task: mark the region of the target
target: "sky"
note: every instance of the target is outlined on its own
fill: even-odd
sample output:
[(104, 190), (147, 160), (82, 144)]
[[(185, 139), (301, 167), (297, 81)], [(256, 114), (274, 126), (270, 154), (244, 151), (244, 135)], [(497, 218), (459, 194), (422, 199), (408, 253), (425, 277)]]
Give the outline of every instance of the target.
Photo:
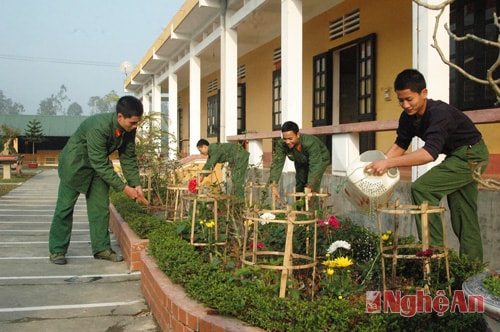
[(90, 97), (95, 96), (103, 97), (113, 90), (120, 96), (127, 94), (123, 89), (123, 83), (126, 77), (120, 69), (121, 63), (128, 61), (135, 67), (183, 4), (185, 0), (0, 0), (0, 89), (6, 97), (23, 105), (25, 109), (24, 114), (36, 114), (41, 101), (58, 93), (61, 85), (65, 85), (67, 97), (71, 100), (65, 106), (76, 101), (83, 109), (85, 115), (90, 115), (90, 109), (87, 104)]

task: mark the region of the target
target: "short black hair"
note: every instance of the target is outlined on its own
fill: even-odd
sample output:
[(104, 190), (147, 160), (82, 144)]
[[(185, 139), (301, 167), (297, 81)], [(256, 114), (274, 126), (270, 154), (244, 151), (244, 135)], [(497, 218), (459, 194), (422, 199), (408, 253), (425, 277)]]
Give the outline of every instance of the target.
[(424, 76), (418, 71), (414, 69), (407, 69), (399, 73), (396, 78), (394, 83), (394, 87), (395, 91), (399, 91), (409, 89), (414, 92), (419, 93), (426, 88), (426, 82)]
[(196, 147), (200, 147), (205, 145), (208, 146), (209, 146), (210, 143), (205, 139), (201, 139), (197, 142)]
[(116, 105), (116, 112), (122, 114), (125, 118), (129, 118), (133, 116), (142, 116), (144, 112), (142, 102), (137, 98), (133, 96), (128, 95), (120, 98)]
[(281, 131), (284, 132), (293, 131), (296, 135), (299, 131), (299, 128), (297, 124), (295, 122), (289, 121), (287, 121), (282, 124), (282, 126)]

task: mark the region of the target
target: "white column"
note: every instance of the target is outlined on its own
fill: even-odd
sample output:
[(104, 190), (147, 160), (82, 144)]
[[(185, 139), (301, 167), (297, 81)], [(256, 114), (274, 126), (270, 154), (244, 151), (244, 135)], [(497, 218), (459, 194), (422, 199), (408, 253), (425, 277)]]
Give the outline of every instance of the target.
[(294, 121), (302, 128), (302, 39), (302, 19), (302, 0), (282, 0), (281, 13), (281, 32), (282, 80), (282, 121)]
[[(154, 132), (159, 131), (164, 129), (161, 118), (161, 86), (156, 78), (153, 74), (152, 82), (151, 103), (151, 127)], [(154, 141), (158, 155), (163, 152), (161, 149), (163, 141), (166, 137), (159, 136), (159, 138)]]
[(152, 106), (151, 111), (154, 113), (161, 113), (161, 87), (157, 82), (157, 81), (153, 75), (152, 91), (151, 98), (152, 102)]
[[(201, 63), (200, 58), (192, 54), (189, 61), (189, 85), (190, 89), (189, 102), (189, 117), (190, 129), (189, 136), (190, 140), (189, 144), (190, 148), (189, 152), (191, 155), (196, 154), (200, 154), (196, 147), (196, 142), (200, 139), (201, 129)], [(191, 49), (193, 49), (195, 45), (191, 44)]]
[(224, 18), (223, 16), (224, 24), (222, 24), (221, 43), (221, 112), (220, 135), (221, 142), (227, 142), (226, 136), (237, 135), (237, 59), (238, 55), (237, 42), (237, 32), (233, 29), (226, 27), (227, 17), (228, 13), (226, 13)]
[(263, 166), (262, 160), (264, 152), (263, 147), (263, 141), (261, 140), (251, 139), (253, 140), (249, 140), (248, 147), (248, 152), (250, 153), (249, 160), (249, 165), (252, 166), (259, 166), (259, 168), (262, 168)]
[(176, 153), (178, 149), (178, 142), (180, 138), (179, 136), (178, 129), (179, 123), (177, 110), (178, 108), (178, 87), (177, 74), (171, 73), (168, 77), (168, 121), (167, 126), (168, 133), (172, 136), (169, 142), (169, 146), (170, 158), (176, 158)]
[[(281, 69), (282, 81), (282, 122), (289, 121), (294, 121), (301, 129), (302, 125), (302, 29), (302, 0), (282, 0), (281, 11), (281, 61), (282, 65)], [(284, 172), (295, 171), (294, 164), (287, 157), (283, 170)]]
[(147, 85), (143, 85), (142, 101), (144, 112), (145, 115), (150, 113), (150, 107), (151, 103), (150, 100), (149, 89), (145, 86)]
[[(413, 67), (421, 72), (424, 76), (426, 80), (428, 92), (428, 98), (433, 99), (439, 99), (447, 102), (449, 99), (449, 67), (443, 63), (436, 50), (431, 45), (433, 41), (432, 37), (436, 20), (437, 11), (432, 11), (413, 3)], [(444, 24), (449, 22), (449, 6), (447, 6), (445, 12), (441, 15), (437, 37), (439, 45), (447, 58), (449, 58), (449, 37), (444, 28)], [(412, 179), (413, 181), (437, 164), (441, 162), (444, 157), (442, 154), (436, 161), (420, 166), (412, 167)], [(412, 142), (413, 151), (424, 145), (423, 141), (418, 138), (414, 138)], [(429, 0), (428, 4), (438, 4), (442, 0)]]

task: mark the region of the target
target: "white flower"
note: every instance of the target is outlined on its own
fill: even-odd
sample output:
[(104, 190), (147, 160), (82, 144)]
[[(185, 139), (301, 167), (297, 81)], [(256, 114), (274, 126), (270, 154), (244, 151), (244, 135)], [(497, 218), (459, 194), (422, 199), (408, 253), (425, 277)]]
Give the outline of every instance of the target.
[(273, 214), (268, 212), (261, 214), (260, 217), (261, 219), (265, 219), (260, 221), (261, 224), (264, 225), (270, 222), (269, 221), (269, 220), (273, 220), (277, 217)]
[(330, 254), (334, 252), (339, 248), (343, 248), (349, 250), (351, 249), (351, 247), (349, 243), (345, 241), (341, 240), (338, 240), (331, 244), (327, 251)]

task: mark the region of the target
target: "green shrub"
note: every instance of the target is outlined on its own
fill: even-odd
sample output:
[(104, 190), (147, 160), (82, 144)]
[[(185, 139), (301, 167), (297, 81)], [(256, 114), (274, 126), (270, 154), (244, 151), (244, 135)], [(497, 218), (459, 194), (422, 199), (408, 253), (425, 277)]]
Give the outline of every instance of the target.
[[(237, 267), (239, 256), (227, 252), (222, 256), (209, 256), (212, 252), (205, 247), (190, 246), (186, 235), (188, 231), (186, 224), (178, 222), (172, 223), (150, 216), (134, 202), (114, 194), (112, 200), (115, 206), (125, 219), (131, 218), (131, 229), (149, 239), (148, 253), (154, 258), (159, 268), (175, 283), (181, 285), (190, 297), (201, 302), (218, 314), (235, 317), (251, 325), (270, 331), (300, 332), (305, 331), (377, 331), (381, 332), (404, 331), (484, 331), (484, 322), (480, 314), (445, 313), (441, 317), (434, 313), (428, 314), (418, 314), (409, 318), (393, 313), (371, 314), (365, 312), (366, 302), (364, 290), (343, 297), (335, 296), (317, 290), (313, 300), (304, 296), (295, 296), (298, 289), (290, 288), (286, 299), (278, 296), (281, 272), (250, 266)], [(332, 241), (342, 240), (351, 242), (351, 256), (361, 263), (351, 269), (351, 275), (355, 278), (354, 282), (370, 290), (380, 289), (379, 278), (374, 276), (366, 282), (362, 279), (368, 274), (377, 276), (381, 274), (378, 250), (378, 236), (348, 220), (341, 223), (342, 227), (337, 228), (326, 237), (319, 236), (323, 252)], [(469, 276), (481, 270), (485, 265), (459, 258), (453, 251), (450, 255), (450, 268), (453, 278), (453, 287), (457, 287)], [(279, 227), (270, 227), (267, 234), (269, 243), (275, 244), (282, 241), (283, 232), (279, 232)], [(400, 260), (397, 271), (409, 279), (419, 267), (406, 266), (404, 261)], [(318, 279), (323, 278), (324, 271), (318, 263), (317, 274)], [(444, 264), (438, 264), (437, 274), (444, 274)], [(399, 239), (408, 243), (416, 240), (412, 238)]]

